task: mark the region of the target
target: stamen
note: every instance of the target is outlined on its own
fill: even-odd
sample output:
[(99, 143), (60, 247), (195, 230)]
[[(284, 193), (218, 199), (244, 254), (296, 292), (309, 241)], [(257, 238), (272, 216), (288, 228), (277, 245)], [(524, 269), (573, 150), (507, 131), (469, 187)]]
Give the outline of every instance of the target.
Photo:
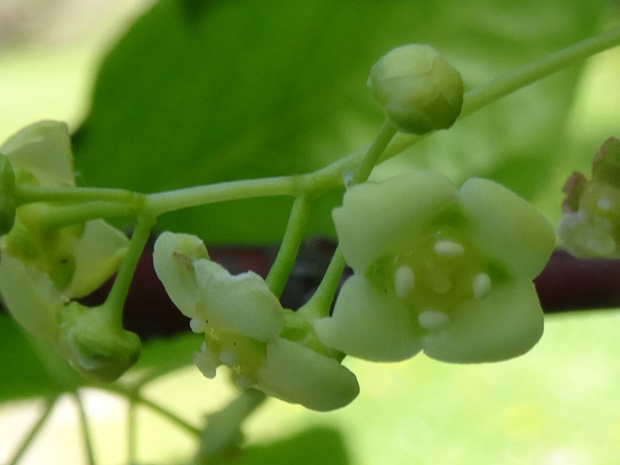
[(487, 273), (480, 273), (474, 277), (472, 284), (472, 289), (473, 295), (476, 299), (480, 299), (486, 295), (491, 290), (492, 284), (490, 277)]
[(463, 246), (459, 243), (451, 240), (440, 240), (435, 243), (433, 247), (436, 254), (442, 256), (450, 257), (454, 257), (462, 255), (465, 251)]
[(237, 357), (235, 353), (231, 350), (227, 349), (222, 349), (220, 353), (219, 358), (221, 362), (229, 367), (230, 367), (234, 366), (237, 361)]
[(432, 330), (433, 329), (437, 329), (446, 325), (449, 321), (449, 317), (444, 313), (439, 311), (433, 310), (426, 310), (421, 312), (418, 316), (418, 321), (421, 326), (426, 329)]
[(206, 345), (203, 341), (200, 352), (193, 352), (193, 360), (195, 364), (204, 376), (211, 379), (215, 377), (216, 373), (216, 369), (219, 364), (216, 359), (213, 353), (207, 349)]
[(203, 333), (206, 331), (207, 325), (206, 321), (204, 319), (198, 318), (192, 318), (190, 321), (190, 326), (191, 330), (195, 333)]
[(401, 265), (396, 271), (394, 277), (394, 288), (396, 296), (401, 299), (405, 297), (410, 294), (413, 289), (414, 285), (414, 272), (410, 267), (406, 265)]

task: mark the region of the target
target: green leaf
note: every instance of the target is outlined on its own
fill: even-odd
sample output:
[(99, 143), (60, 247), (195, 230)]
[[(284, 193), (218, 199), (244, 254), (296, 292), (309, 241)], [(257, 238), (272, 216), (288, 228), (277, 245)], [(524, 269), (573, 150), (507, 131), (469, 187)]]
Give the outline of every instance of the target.
[(282, 464), (311, 465), (317, 464), (328, 465), (347, 465), (351, 463), (341, 434), (335, 429), (324, 427), (313, 427), (300, 432), (293, 436), (264, 445), (255, 445), (245, 448), (241, 460), (233, 462), (237, 465)]
[(3, 350), (2, 363), (0, 363), (0, 402), (45, 395), (53, 392), (53, 383), (33, 347), (27, 339), (23, 331), (9, 315), (0, 315), (0, 338)]
[[(380, 2), (339, 0), (210, 2), (192, 15), (191, 2), (161, 0), (131, 27), (102, 64), (92, 98), (92, 111), (75, 137), (76, 163), (87, 185), (114, 186), (149, 192), (228, 180), (309, 172), (368, 142), (382, 120), (382, 111), (373, 103), (365, 84), (371, 65), (390, 48), (409, 42), (427, 42), (437, 47), (462, 74), (468, 88), (592, 33), (599, 17), (601, 0), (578, 0), (568, 3), (558, 0), (513, 2), (508, 0), (439, 3), (428, 0), (413, 2), (387, 0)], [(514, 185), (531, 197), (541, 190), (550, 165), (558, 159), (576, 74), (574, 70), (529, 91), (520, 93), (456, 126), (445, 135), (441, 133), (415, 148), (415, 163), (444, 169), (457, 178), (494, 172), (495, 165), (525, 157), (541, 159), (541, 171), (529, 174), (526, 186)], [(275, 199), (240, 201), (186, 210), (162, 216), (158, 227), (197, 234), (210, 243), (268, 242), (279, 239), (285, 226), (291, 199)], [(339, 202), (339, 195), (332, 194), (314, 208), (307, 234), (333, 234), (329, 210)]]

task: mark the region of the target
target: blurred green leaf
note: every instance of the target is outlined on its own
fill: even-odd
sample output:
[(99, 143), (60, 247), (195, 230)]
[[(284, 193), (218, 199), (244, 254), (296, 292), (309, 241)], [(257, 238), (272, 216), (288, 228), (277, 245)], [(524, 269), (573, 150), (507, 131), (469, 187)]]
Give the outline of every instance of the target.
[(234, 461), (234, 465), (262, 465), (268, 463), (274, 465), (282, 464), (309, 465), (347, 465), (351, 463), (343, 438), (337, 430), (325, 427), (316, 427), (302, 431), (294, 436), (260, 446), (250, 446), (244, 449), (243, 455), (239, 461)]
[[(74, 138), (78, 167), (88, 185), (117, 186), (148, 192), (234, 179), (291, 174), (311, 171), (370, 141), (383, 116), (372, 102), (365, 87), (368, 70), (377, 58), (392, 47), (409, 42), (425, 42), (435, 44), (464, 75), (466, 85), (470, 87), (592, 33), (602, 12), (602, 0), (576, 0), (568, 3), (558, 0), (513, 2), (508, 0), (455, 2), (385, 0), (381, 2), (341, 0), (211, 2), (193, 14), (190, 2), (162, 0), (138, 20), (103, 62), (93, 94), (91, 113)], [(506, 105), (497, 105), (446, 133), (431, 138), (416, 151), (421, 164), (445, 169), (456, 177), (492, 173), (494, 164), (522, 157), (540, 158), (540, 170), (528, 176), (527, 196), (539, 189), (554, 159), (548, 148), (558, 148), (576, 74), (546, 84), (532, 94), (518, 95)], [(257, 199), (196, 208), (163, 216), (158, 227), (196, 233), (211, 243), (267, 242), (279, 239), (286, 223), (290, 199)], [(308, 234), (331, 234), (330, 209), (339, 199), (333, 194), (314, 209)]]
[(0, 315), (0, 338), (2, 342), (3, 356), (0, 365), (0, 402), (36, 396), (43, 396), (52, 392), (54, 388), (51, 380), (36, 353), (24, 334), (12, 317), (8, 315)]

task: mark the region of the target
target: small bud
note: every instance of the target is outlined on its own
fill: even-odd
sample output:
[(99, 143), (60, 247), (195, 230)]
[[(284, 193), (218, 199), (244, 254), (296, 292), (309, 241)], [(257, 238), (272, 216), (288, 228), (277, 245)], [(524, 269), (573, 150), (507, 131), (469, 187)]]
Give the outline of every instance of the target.
[(368, 84), (376, 101), (384, 108), (387, 116), (400, 132), (422, 134), (437, 129), (444, 129), (452, 126), (461, 111), (463, 100), (463, 83), (460, 73), (441, 57), (433, 47), (420, 44), (411, 44), (395, 48), (382, 57), (371, 69)]
[(58, 342), (59, 351), (72, 365), (79, 372), (86, 377), (94, 380), (107, 382), (115, 380), (131, 367), (138, 359), (141, 347), (140, 338), (134, 333), (127, 331), (114, 323), (103, 307), (87, 308), (74, 301), (62, 310), (64, 320)]

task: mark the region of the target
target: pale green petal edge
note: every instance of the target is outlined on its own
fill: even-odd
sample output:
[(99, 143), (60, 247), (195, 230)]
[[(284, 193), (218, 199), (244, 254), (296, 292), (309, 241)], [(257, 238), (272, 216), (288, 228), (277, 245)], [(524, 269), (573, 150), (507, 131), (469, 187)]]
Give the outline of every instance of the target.
[(33, 176), (38, 185), (46, 187), (68, 187), (74, 185), (73, 157), (66, 123), (57, 121), (45, 120), (26, 126), (9, 138), (0, 148), (0, 152), (7, 156), (13, 167), (18, 180), (22, 177), (21, 173), (25, 173), (29, 176)]
[(61, 297), (45, 274), (34, 267), (30, 267), (30, 274), (22, 261), (3, 253), (0, 262), (0, 292), (7, 308), (18, 323), (33, 335), (45, 338), (54, 341), (59, 331), (59, 324), (57, 320), (57, 314), (63, 303)]
[(379, 183), (367, 183), (354, 186), (345, 193), (342, 206), (335, 209), (332, 213), (342, 253), (347, 263), (355, 270), (362, 273), (376, 260), (384, 256), (397, 255), (410, 248), (410, 244), (427, 225), (428, 221), (437, 213), (456, 199), (456, 189), (450, 180), (438, 171), (412, 170)]
[(153, 261), (155, 271), (171, 300), (184, 315), (190, 318), (200, 317), (197, 311), (196, 307), (202, 298), (196, 281), (193, 262), (198, 259), (208, 258), (207, 250), (202, 240), (196, 236), (179, 233), (165, 232), (160, 234), (154, 244)]
[(416, 333), (415, 324), (408, 308), (391, 294), (383, 294), (373, 290), (367, 280), (362, 276), (354, 275), (345, 282), (337, 299), (333, 316), (316, 320), (314, 325), (317, 336), (324, 345), (355, 357), (372, 361), (384, 362), (406, 360), (419, 352), (422, 346), (421, 334)]
[(320, 354), (304, 346), (282, 338), (278, 338), (268, 343), (266, 361), (256, 373), (258, 383), (254, 386), (267, 394), (292, 403), (297, 403), (315, 411), (329, 411), (343, 407), (355, 399), (359, 392), (359, 387), (355, 375), (337, 361)]
[(267, 341), (279, 335), (284, 321), (284, 310), (278, 300), (260, 276), (250, 271), (233, 276), (223, 267), (217, 263), (205, 259), (194, 262), (196, 278), (205, 306), (205, 310), (209, 325), (219, 331), (241, 334), (262, 341)]
[(432, 333), (425, 338), (423, 348), (425, 355), (438, 360), (454, 363), (476, 363), (500, 361), (516, 357), (530, 350), (542, 337), (544, 326), (544, 317), (534, 285), (527, 281), (519, 281), (493, 290), (489, 295), (480, 300), (473, 299), (456, 310), (451, 316), (451, 322), (445, 329)]
[(86, 223), (82, 234), (74, 246), (75, 268), (73, 278), (68, 288), (62, 293), (67, 299), (74, 298), (79, 298), (89, 294), (98, 288), (117, 271), (129, 245), (129, 240), (124, 234), (101, 219), (97, 219)]
[(472, 240), (482, 252), (498, 261), (513, 274), (521, 278), (533, 279), (540, 273), (548, 261), (555, 246), (555, 235), (553, 226), (545, 216), (532, 205), (501, 185), (489, 180), (477, 178), (471, 178), (465, 182), (459, 191), (459, 201), (465, 213), (473, 222)]

